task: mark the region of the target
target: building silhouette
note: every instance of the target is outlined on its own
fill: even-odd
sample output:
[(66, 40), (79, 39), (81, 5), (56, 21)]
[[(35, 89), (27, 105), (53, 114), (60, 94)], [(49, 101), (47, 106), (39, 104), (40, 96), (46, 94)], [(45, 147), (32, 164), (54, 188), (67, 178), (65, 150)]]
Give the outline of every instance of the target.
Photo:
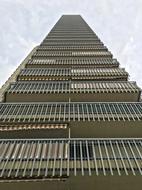
[(140, 189), (142, 184), (142, 122), (142, 115), (141, 90), (136, 83), (128, 80), (128, 74), (125, 69), (119, 67), (119, 62), (113, 58), (112, 54), (88, 25), (79, 15), (63, 15), (55, 25), (39, 46), (35, 47), (33, 50), (1, 88), (0, 95), (0, 189), (48, 189), (94, 189), (101, 190), (103, 189), (128, 190)]

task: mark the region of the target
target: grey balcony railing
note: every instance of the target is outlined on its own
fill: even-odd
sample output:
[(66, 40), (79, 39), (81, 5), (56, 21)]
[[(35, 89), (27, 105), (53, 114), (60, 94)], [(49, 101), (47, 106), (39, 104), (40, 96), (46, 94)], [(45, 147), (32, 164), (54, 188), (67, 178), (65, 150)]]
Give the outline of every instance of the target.
[(49, 35), (44, 39), (45, 41), (51, 39), (56, 39), (54, 40), (59, 39), (64, 39), (69, 40), (67, 39), (71, 40), (69, 39), (75, 39), (73, 40), (78, 39), (94, 39), (92, 40), (96, 39), (96, 40), (99, 38), (94, 35), (89, 35), (91, 34), (87, 35), (71, 35), (67, 36), (66, 34), (66, 36), (58, 34), (59, 35), (55, 34), (57, 35), (53, 34), (50, 34), (52, 35)]
[(63, 121), (67, 122), (68, 121), (101, 121), (99, 120), (106, 121), (110, 120), (117, 121), (121, 120), (125, 121), (129, 121), (132, 120), (134, 121), (139, 120), (137, 121), (142, 121), (142, 103), (0, 103), (0, 121), (1, 123), (6, 122), (45, 122), (56, 121), (58, 122)]
[(11, 84), (9, 88), (6, 92), (9, 93), (53, 93), (136, 93), (140, 92), (140, 90), (136, 84), (137, 83), (131, 82), (99, 82), (89, 81), (91, 82), (85, 81), (67, 81), (61, 82), (63, 81), (59, 82), (18, 82)]
[(67, 46), (65, 47), (72, 46), (94, 46), (102, 44), (103, 46), (103, 43), (99, 41), (92, 41), (94, 42), (90, 41), (89, 42), (85, 41), (78, 41), (80, 42), (72, 41), (61, 41), (57, 40), (59, 41), (55, 41), (43, 42), (39, 45), (42, 46)]
[(112, 58), (112, 54), (108, 51), (44, 51), (40, 52), (38, 51), (32, 56), (35, 57), (105, 57)]
[(94, 32), (89, 31), (91, 32), (87, 31), (89, 32), (84, 31), (80, 32), (82, 31), (63, 31), (65, 32), (61, 31), (51, 30), (51, 33), (50, 31), (46, 37), (47, 38), (50, 36), (55, 36), (53, 35), (57, 36), (55, 35), (60, 36), (71, 36), (69, 35), (74, 36), (94, 36), (95, 35), (96, 38), (96, 35), (94, 33)]
[(142, 176), (142, 169), (141, 165), (142, 161), (142, 156), (141, 152), (142, 148), (142, 139), (65, 139), (50, 139), (46, 140), (42, 139), (29, 139), (21, 140), (15, 139), (17, 140), (0, 140), (0, 179), (11, 179), (13, 180), (19, 178), (19, 179), (28, 178), (40, 178), (57, 177), (59, 178), (64, 177), (68, 177), (71, 175), (78, 176), (76, 175), (87, 176), (96, 176), (100, 175), (107, 176), (120, 176), (137, 175)]
[(57, 38), (52, 38), (44, 39), (42, 43), (53, 42), (62, 42), (60, 41), (65, 42), (70, 42), (68, 43), (73, 42), (77, 43), (80, 42), (82, 43), (87, 42), (91, 43), (90, 42), (92, 43), (93, 42), (97, 42), (101, 41), (97, 38), (74, 38), (70, 39), (66, 37), (67, 38), (59, 38), (55, 39)]
[(70, 66), (76, 65), (80, 66), (87, 65), (97, 67), (118, 67), (119, 63), (115, 60), (110, 58), (103, 57), (99, 58), (84, 58), (86, 57), (82, 58), (75, 58), (75, 56), (72, 60), (72, 58), (68, 59), (70, 58), (61, 58), (56, 59), (55, 57), (53, 58), (44, 59), (44, 57), (40, 58), (34, 57), (33, 59), (29, 60), (29, 62), (27, 64), (28, 68), (29, 66), (33, 66), (36, 67), (36, 65), (40, 65), (41, 66), (46, 65), (44, 66), (48, 65), (46, 66), (50, 65), (51, 66), (57, 65), (55, 66), (66, 65), (64, 66), (72, 65)]
[(49, 78), (53, 76), (60, 76), (64, 77), (64, 80), (71, 79), (88, 79), (105, 80), (111, 80), (115, 79), (122, 80), (120, 79), (127, 80), (128, 76), (128, 74), (124, 69), (118, 68), (99, 68), (81, 67), (73, 67), (71, 68), (30, 68), (24, 69), (20, 72), (19, 77), (18, 79), (21, 80), (43, 80), (48, 80), (45, 78), (49, 77)]
[(42, 46), (38, 47), (38, 50), (37, 51), (39, 52), (45, 51), (48, 50), (46, 51), (51, 50), (90, 50), (101, 51), (105, 51), (108, 49), (101, 44), (100, 45), (90, 46)]

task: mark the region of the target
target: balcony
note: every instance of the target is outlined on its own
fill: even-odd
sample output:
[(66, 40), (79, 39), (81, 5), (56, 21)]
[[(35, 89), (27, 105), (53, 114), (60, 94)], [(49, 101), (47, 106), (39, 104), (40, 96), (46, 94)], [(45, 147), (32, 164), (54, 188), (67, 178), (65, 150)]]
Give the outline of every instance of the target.
[(103, 44), (100, 40), (94, 41), (95, 40), (91, 41), (83, 41), (85, 40), (79, 41), (64, 41), (60, 40), (62, 41), (57, 40), (59, 41), (53, 40), (51, 42), (51, 40), (47, 42), (45, 41), (40, 44), (40, 46), (56, 46), (60, 47), (65, 46), (67, 47), (72, 46), (92, 46), (101, 45), (99, 44), (103, 45)]
[(26, 65), (27, 68), (46, 68), (51, 67), (56, 68), (61, 67), (66, 68), (74, 66), (82, 66), (97, 67), (102, 68), (102, 67), (106, 68), (110, 68), (115, 67), (115, 68), (119, 66), (119, 63), (114, 59), (102, 57), (100, 58), (85, 58), (87, 57), (81, 58), (82, 57), (78, 58), (74, 57), (75, 58), (64, 58), (60, 57), (56, 58), (54, 56), (54, 58), (36, 57), (32, 58), (34, 59), (29, 60), (29, 61)]
[(46, 68), (46, 67), (53, 68), (58, 68), (59, 66), (63, 68), (68, 68), (74, 66), (87, 67), (102, 68), (117, 68), (119, 66), (119, 62), (118, 64), (117, 60), (108, 58), (75, 58), (57, 58), (59, 59), (53, 58), (44, 59), (44, 57), (42, 58), (36, 58), (29, 60), (27, 64), (26, 65), (27, 68), (35, 68), (39, 67)]
[(135, 102), (139, 101), (141, 92), (139, 88), (137, 87), (136, 83), (130, 82), (97, 82), (89, 81), (91, 82), (85, 81), (64, 81), (56, 82), (50, 81), (52, 82), (18, 82), (11, 84), (10, 88), (6, 91), (5, 96), (5, 101), (8, 102), (63, 102), (67, 102), (69, 99), (74, 102), (80, 102), (78, 101), (87, 102), (102, 102), (100, 101), (107, 102), (115, 102), (117, 99), (117, 102)]
[(75, 43), (77, 44), (82, 43), (89, 43), (90, 44), (94, 43), (98, 43), (101, 41), (97, 38), (73, 38), (75, 39), (71, 38), (73, 39), (65, 38), (64, 39), (62, 38), (55, 39), (51, 38), (49, 39), (50, 38), (43, 40), (42, 44), (43, 43), (68, 43), (68, 44), (72, 43), (70, 44)]
[(53, 50), (51, 51), (47, 50), (49, 51), (36, 51), (32, 57), (34, 58), (36, 57), (40, 58), (38, 57), (44, 57), (42, 58), (47, 57), (51, 58), (54, 57), (71, 57), (69, 58), (78, 57), (92, 57), (101, 58), (103, 57), (108, 58), (112, 58), (112, 54), (108, 51), (91, 51), (93, 50), (88, 51), (84, 50), (80, 51), (54, 51)]
[[(141, 137), (142, 117), (142, 103), (81, 103), (0, 103), (0, 119), (1, 131), (0, 136), (1, 138), (8, 137), (11, 132), (9, 130), (2, 130), (2, 126), (5, 129), (4, 125), (11, 127), (11, 125), (19, 124), (21, 127), (21, 124), (61, 124), (69, 124), (70, 131), (71, 137), (75, 137), (79, 138), (81, 137), (85, 138), (104, 137), (117, 137), (117, 138), (121, 136), (122, 138), (127, 137)], [(32, 139), (33, 134), (27, 131), (27, 135), (29, 133)], [(47, 134), (48, 136), (48, 129)]]
[(47, 46), (43, 44), (41, 45), (43, 46), (39, 46), (37, 50), (37, 52), (40, 52), (52, 50), (58, 50), (56, 51), (60, 50), (64, 51), (75, 50), (88, 50), (103, 51), (107, 51), (107, 48), (101, 44), (100, 44), (93, 46), (94, 45), (86, 46), (54, 46), (56, 45), (52, 46)]
[(142, 176), (142, 171), (141, 166), (142, 158), (141, 151), (142, 139), (100, 139), (82, 139), (50, 139), (46, 140), (42, 139), (32, 139), (18, 140), (20, 139), (12, 140), (0, 140), (0, 153), (1, 157), (0, 168), (0, 180), (5, 179), (13, 180), (32, 179), (47, 179), (52, 177), (53, 179), (60, 178), (67, 178), (71, 176), (77, 177), (78, 176), (82, 176), (86, 180), (85, 176), (89, 177), (93, 180), (91, 177), (99, 176), (110, 177), (118, 176), (121, 180), (125, 176)]
[(78, 121), (82, 120), (85, 121), (104, 121), (111, 120), (115, 121), (120, 120), (126, 121), (129, 120), (141, 120), (142, 118), (142, 103), (95, 103), (91, 102), (87, 103), (70, 103), (64, 102), (66, 103), (0, 103), (0, 121), (7, 121), (5, 120), (20, 121), (40, 120), (47, 121), (71, 121), (69, 120)]
[(31, 68), (23, 69), (20, 73), (18, 77), (18, 80), (21, 81), (38, 81), (55, 80), (59, 81), (60, 80), (86, 80), (105, 81), (113, 81), (111, 80), (120, 81), (126, 81), (128, 78), (128, 74), (124, 69), (118, 68), (103, 68), (85, 67), (75, 67), (75, 66), (71, 68)]

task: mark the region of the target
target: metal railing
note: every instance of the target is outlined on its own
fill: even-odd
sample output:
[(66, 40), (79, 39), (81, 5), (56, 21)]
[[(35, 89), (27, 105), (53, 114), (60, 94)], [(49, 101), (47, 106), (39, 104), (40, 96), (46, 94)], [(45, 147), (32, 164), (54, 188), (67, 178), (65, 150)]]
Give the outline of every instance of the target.
[(44, 45), (38, 47), (37, 51), (41, 51), (40, 52), (42, 51), (51, 50), (99, 50), (97, 51), (102, 50), (107, 50), (106, 46), (105, 48), (101, 43), (100, 45), (90, 46), (42, 46)]
[(105, 82), (99, 81), (101, 82), (87, 81), (59, 81), (55, 82), (51, 81), (47, 82), (41, 82), (35, 81), (37, 82), (18, 82), (11, 84), (9, 88), (6, 92), (9, 93), (136, 93), (140, 92), (140, 90), (136, 84), (137, 83), (131, 82), (116, 82), (118, 81), (110, 82)]
[(108, 51), (44, 51), (40, 52), (38, 51), (32, 56), (35, 57), (78, 57), (76, 56), (81, 57), (79, 56), (84, 57), (107, 57), (112, 58), (112, 54)]
[(73, 59), (71, 58), (61, 58), (55, 59), (57, 58), (51, 58), (45, 59), (44, 57), (42, 58), (35, 57), (28, 61), (27, 65), (52, 65), (50, 66), (55, 65), (67, 65), (78, 66), (76, 65), (80, 66), (87, 65), (91, 66), (91, 65), (95, 67), (95, 66), (100, 67), (110, 67), (108, 66), (118, 67), (119, 63), (115, 60), (110, 58), (103, 57), (97, 58), (84, 58), (86, 57), (82, 58), (78, 58), (74, 57)]
[(70, 103), (64, 102), (66, 103), (1, 103), (0, 106), (0, 123), (7, 122), (52, 122), (56, 121), (57, 122), (78, 121), (106, 121), (110, 120), (117, 121), (123, 120), (124, 121), (142, 121), (142, 103), (87, 103)]
[[(81, 67), (77, 66), (79, 67), (61, 68), (28, 68), (21, 70), (20, 74), (19, 75), (19, 80), (21, 76), (22, 77), (31, 77), (29, 76), (38, 77), (45, 77), (45, 81), (47, 76), (52, 76), (77, 77), (93, 77), (93, 79), (110, 79), (110, 80), (114, 78), (123, 78), (127, 79), (128, 75), (128, 74), (124, 69), (118, 68), (99, 68)], [(44, 81), (44, 78), (43, 79)]]
[(17, 140), (19, 139), (11, 140), (0, 140), (0, 179), (6, 178), (5, 179), (9, 178), (14, 179), (21, 178), (34, 178), (63, 177), (68, 177), (71, 175), (78, 176), (76, 175), (87, 176), (96, 176), (101, 175), (105, 176), (109, 175), (114, 176), (142, 175), (142, 139), (72, 139), (31, 139)]

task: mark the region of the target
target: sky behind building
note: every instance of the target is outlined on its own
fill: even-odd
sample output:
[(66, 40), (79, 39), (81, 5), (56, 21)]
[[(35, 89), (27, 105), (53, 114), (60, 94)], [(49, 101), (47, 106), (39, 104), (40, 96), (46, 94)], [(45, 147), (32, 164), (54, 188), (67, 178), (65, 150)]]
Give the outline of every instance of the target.
[(141, 10), (142, 4), (142, 0), (121, 0), (117, 1), (113, 0), (71, 0), (73, 1), (65, 0), (4, 0), (0, 0), (0, 40), (1, 44), (0, 49), (0, 86), (4, 83), (22, 61), (33, 48), (34, 46), (38, 45), (51, 29), (63, 13), (64, 14), (80, 14), (92, 28), (102, 41), (119, 61), (121, 66), (125, 68), (130, 74), (130, 80), (137, 81), (138, 85), (142, 87), (142, 77), (141, 70), (142, 63), (141, 58), (142, 40), (142, 29), (141, 25), (142, 21), (142, 14)]

